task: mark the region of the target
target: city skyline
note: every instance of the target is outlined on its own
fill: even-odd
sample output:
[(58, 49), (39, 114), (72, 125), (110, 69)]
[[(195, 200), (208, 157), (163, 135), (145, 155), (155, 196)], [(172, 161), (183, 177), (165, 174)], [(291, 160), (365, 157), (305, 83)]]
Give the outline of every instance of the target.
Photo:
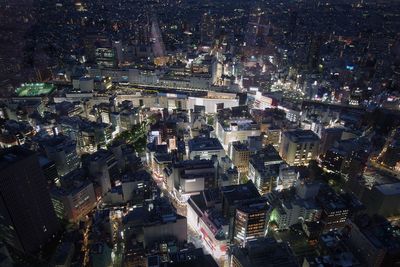
[(400, 260), (400, 2), (392, 0), (246, 0), (240, 1), (206, 0), (117, 0), (109, 1), (87, 0), (0, 0), (0, 266), (27, 267), (57, 266), (86, 267), (154, 267), (177, 266), (259, 267), (286, 266), (398, 266)]

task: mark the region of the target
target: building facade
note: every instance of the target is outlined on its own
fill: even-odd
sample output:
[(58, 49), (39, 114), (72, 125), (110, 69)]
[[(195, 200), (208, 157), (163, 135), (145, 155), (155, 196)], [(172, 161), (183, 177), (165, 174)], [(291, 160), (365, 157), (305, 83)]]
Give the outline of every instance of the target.
[(283, 159), (290, 165), (306, 165), (312, 160), (316, 159), (318, 155), (320, 138), (314, 133), (310, 130), (295, 130), (293, 131), (287, 131), (283, 133), (282, 140), (280, 147), (280, 154)]
[(2, 151), (0, 158), (0, 229), (1, 235), (6, 243), (10, 245), (16, 249), (26, 253), (35, 253), (53, 237), (59, 229), (59, 223), (53, 208), (49, 194), (47, 190), (47, 183), (39, 164), (37, 156), (31, 151), (22, 149), (18, 147), (15, 147)]

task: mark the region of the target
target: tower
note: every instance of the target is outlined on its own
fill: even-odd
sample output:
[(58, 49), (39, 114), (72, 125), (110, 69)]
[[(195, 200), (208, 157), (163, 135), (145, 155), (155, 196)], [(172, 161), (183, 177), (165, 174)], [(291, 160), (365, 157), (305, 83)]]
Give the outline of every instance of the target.
[(310, 69), (316, 69), (318, 66), (320, 59), (320, 50), (322, 42), (321, 40), (321, 36), (316, 35), (318, 34), (313, 34), (311, 38), (308, 54), (308, 58), (307, 62)]

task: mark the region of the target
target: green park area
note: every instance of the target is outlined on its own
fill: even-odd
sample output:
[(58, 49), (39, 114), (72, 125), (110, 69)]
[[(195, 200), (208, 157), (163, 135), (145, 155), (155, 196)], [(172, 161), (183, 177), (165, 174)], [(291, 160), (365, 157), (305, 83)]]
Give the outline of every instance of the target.
[(140, 153), (144, 152), (146, 147), (147, 141), (147, 124), (146, 122), (142, 122), (137, 124), (136, 124), (129, 130), (124, 131), (119, 134), (113, 141), (114, 143), (123, 142), (128, 144), (132, 144), (137, 152)]
[(33, 97), (49, 95), (51, 93), (55, 90), (55, 86), (53, 84), (43, 83), (24, 83), (14, 91), (20, 97)]

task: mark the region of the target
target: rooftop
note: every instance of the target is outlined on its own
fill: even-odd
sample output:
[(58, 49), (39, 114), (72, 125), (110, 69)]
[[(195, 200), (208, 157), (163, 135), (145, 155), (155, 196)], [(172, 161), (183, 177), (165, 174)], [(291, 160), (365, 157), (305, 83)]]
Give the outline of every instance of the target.
[(7, 149), (3, 149), (0, 153), (0, 170), (5, 169), (11, 165), (30, 156), (34, 154), (34, 152), (26, 149), (24, 149), (18, 146), (17, 146), (12, 147)]
[(57, 248), (55, 259), (56, 266), (61, 265), (61, 266), (65, 264), (66, 264), (67, 260), (68, 257), (71, 252), (73, 253), (75, 248), (74, 249), (74, 244), (69, 242), (63, 242), (65, 243), (61, 243)]
[(278, 243), (275, 239), (271, 238), (260, 238), (258, 239), (251, 240), (246, 243), (246, 247), (242, 248), (237, 247), (233, 247), (232, 253), (235, 257), (240, 262), (242, 267), (273, 266), (299, 266), (294, 256), (289, 249), (285, 243)]
[(267, 201), (267, 200), (263, 198), (258, 198), (260, 199), (256, 199), (249, 201), (244, 202), (238, 207), (238, 211), (239, 210), (246, 213), (250, 213), (263, 211), (267, 212), (270, 208), (270, 206)]
[(241, 201), (251, 199), (257, 198), (261, 197), (257, 189), (253, 183), (253, 182), (250, 181), (245, 184), (234, 185), (226, 186), (221, 189), (223, 196), (229, 201), (227, 202), (233, 203), (237, 201)]
[(232, 146), (235, 150), (240, 151), (249, 151), (249, 147), (247, 143), (238, 141), (234, 141), (236, 142), (232, 142)]
[(144, 170), (138, 170), (140, 171), (132, 172), (127, 172), (123, 174), (121, 178), (122, 182), (122, 183), (140, 181), (152, 181), (151, 175), (146, 171)]
[(318, 141), (320, 140), (318, 136), (313, 131), (309, 130), (295, 130), (291, 131), (287, 131), (283, 134), (293, 142), (303, 142)]
[(385, 248), (389, 250), (400, 251), (400, 235), (399, 231), (394, 228), (384, 217), (374, 216), (362, 215), (356, 218), (355, 218), (354, 222), (360, 230), (365, 236), (375, 247), (380, 248)]
[(103, 149), (99, 149), (94, 153), (89, 155), (88, 158), (91, 160), (89, 161), (94, 161), (107, 160), (111, 157), (112, 158), (114, 157), (111, 151)]
[(197, 138), (189, 140), (188, 144), (189, 146), (189, 151), (196, 151), (215, 150), (223, 150), (223, 148), (221, 144), (217, 138)]
[(396, 183), (393, 183), (378, 185), (374, 187), (381, 192), (383, 194), (388, 196), (389, 195), (400, 195), (400, 182)]
[(317, 196), (317, 200), (318, 202), (323, 208), (325, 211), (330, 212), (342, 210), (348, 210), (346, 203), (342, 200), (340, 196), (335, 193), (331, 188), (322, 188), (318, 194)]
[(53, 195), (63, 196), (74, 195), (78, 193), (83, 189), (93, 184), (92, 183), (92, 182), (86, 178), (85, 174), (83, 169), (76, 169), (61, 178), (61, 187), (57, 187), (55, 188), (51, 191)]
[(172, 155), (168, 153), (155, 153), (154, 158), (158, 163), (168, 163), (172, 162)]
[(189, 160), (179, 161), (172, 164), (172, 167), (175, 168), (191, 169), (208, 168), (214, 167), (214, 163), (212, 160), (200, 159), (196, 159), (192, 160)]
[(272, 145), (268, 145), (263, 149), (259, 151), (255, 154), (251, 156), (250, 161), (257, 164), (260, 163), (263, 165), (277, 164), (283, 163), (283, 161), (278, 152)]
[(62, 135), (59, 135), (55, 136), (47, 138), (47, 137), (43, 139), (43, 145), (46, 147), (48, 147), (63, 148), (64, 151), (65, 150), (70, 146), (75, 147), (75, 142), (67, 137), (67, 136)]

